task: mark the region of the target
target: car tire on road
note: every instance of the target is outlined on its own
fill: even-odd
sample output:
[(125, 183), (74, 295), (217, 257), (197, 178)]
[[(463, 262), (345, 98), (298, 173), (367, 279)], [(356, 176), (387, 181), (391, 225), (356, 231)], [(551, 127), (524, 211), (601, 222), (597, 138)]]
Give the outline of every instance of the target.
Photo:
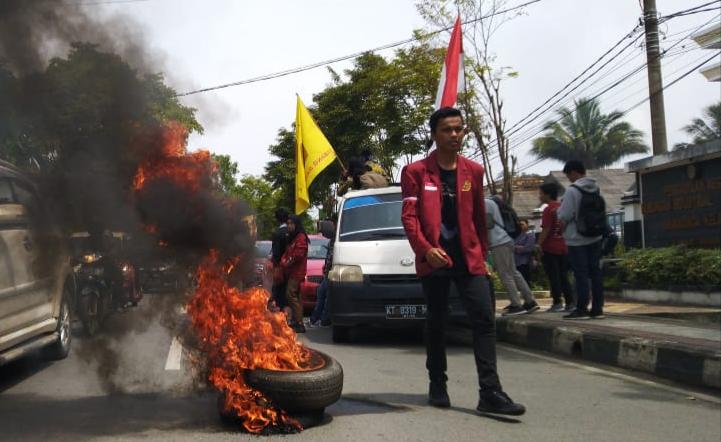
[(56, 341), (45, 348), (45, 354), (47, 358), (54, 360), (58, 360), (66, 358), (68, 356), (70, 349), (72, 337), (71, 331), (72, 319), (71, 314), (70, 297), (66, 290), (61, 300), (61, 302), (58, 323), (55, 333), (57, 333), (58, 337)]
[(326, 407), (339, 400), (342, 392), (343, 380), (343, 371), (341, 365), (335, 360), (326, 354), (313, 350), (324, 360), (324, 365), (319, 369), (307, 371), (279, 371), (262, 369), (250, 370), (245, 373), (245, 379), (248, 385), (262, 392), (276, 405), (290, 414), (322, 411)]
[(344, 326), (332, 325), (332, 339), (334, 343), (345, 343), (349, 342), (350, 338), (350, 327)]

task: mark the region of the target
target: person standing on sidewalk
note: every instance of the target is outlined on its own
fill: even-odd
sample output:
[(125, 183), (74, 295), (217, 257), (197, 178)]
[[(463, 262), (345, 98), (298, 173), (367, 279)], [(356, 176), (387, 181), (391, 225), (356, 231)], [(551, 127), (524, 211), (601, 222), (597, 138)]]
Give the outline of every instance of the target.
[(285, 297), (286, 285), (286, 281), (280, 264), (282, 256), (285, 252), (288, 245), (288, 227), (287, 229), (288, 212), (282, 208), (278, 208), (275, 212), (275, 216), (276, 220), (279, 224), (279, 226), (272, 235), (271, 256), (271, 261), (273, 265), (273, 283), (271, 291), (272, 300), (275, 304), (274, 308), (283, 310), (287, 305)]
[(403, 200), (402, 222), (411, 246), (415, 253), (416, 271), (421, 280), (427, 306), (426, 321), (426, 365), (430, 379), (429, 392), (429, 404), (438, 407), (451, 407), (447, 389), (447, 366), (445, 342), (450, 284), (454, 283), (467, 312), (472, 328), (474, 354), (480, 390), (477, 408), (479, 412), (518, 415), (525, 413), (525, 407), (512, 401), (502, 388), (497, 374), (496, 359), (495, 305), (485, 261), (488, 249), (483, 192), (484, 169), (481, 165), (459, 155), (466, 132), (461, 112), (454, 108), (442, 108), (432, 114), (429, 121), (431, 136), (437, 147), (428, 157), (404, 167), (401, 174), (401, 184)]
[[(566, 191), (562, 202), (558, 210), (558, 216), (568, 248), (568, 255), (574, 275), (577, 298), (576, 309), (563, 319), (602, 319), (604, 302), (602, 274), (600, 263), (602, 248), (602, 236), (606, 232), (608, 223), (606, 219), (605, 204), (600, 194), (600, 190), (595, 180), (586, 176), (586, 169), (581, 161), (571, 160), (565, 164), (563, 172), (572, 184)], [(589, 315), (588, 307), (590, 294), (592, 294), (592, 307)], [(591, 283), (589, 291), (589, 279)]]
[(568, 262), (567, 255), (568, 251), (566, 243), (563, 237), (560, 222), (556, 213), (561, 204), (557, 201), (558, 193), (558, 186), (554, 183), (545, 183), (539, 187), (539, 201), (546, 205), (542, 213), (541, 224), (542, 230), (539, 236), (538, 245), (544, 269), (548, 277), (553, 304), (546, 312), (574, 311), (575, 307), (572, 288), (568, 278)]
[(514, 239), (514, 261), (517, 269), (521, 274), (529, 287), (531, 286), (531, 266), (533, 258), (533, 254), (536, 244), (536, 240), (535, 236), (529, 229), (528, 221), (524, 220), (520, 220), (519, 223), (521, 230), (520, 234)]
[(308, 247), (309, 241), (299, 216), (295, 215), (290, 215), (288, 221), (289, 246), (281, 259), (281, 263), (287, 282), (286, 295), (286, 299), (291, 312), (291, 328), (297, 333), (303, 333), (306, 331), (303, 322), (303, 313), (300, 290), (300, 284), (305, 278), (307, 270), (307, 263)]
[[(488, 221), (488, 237), (490, 252), (495, 269), (510, 299), (511, 303), (504, 308), (503, 315), (508, 316), (535, 312), (540, 308), (534, 298), (530, 288), (521, 274), (517, 269), (514, 260), (514, 241), (504, 228), (504, 222), (497, 204), (488, 197), (485, 201), (485, 209)], [(523, 304), (519, 295), (519, 290), (523, 299)]]

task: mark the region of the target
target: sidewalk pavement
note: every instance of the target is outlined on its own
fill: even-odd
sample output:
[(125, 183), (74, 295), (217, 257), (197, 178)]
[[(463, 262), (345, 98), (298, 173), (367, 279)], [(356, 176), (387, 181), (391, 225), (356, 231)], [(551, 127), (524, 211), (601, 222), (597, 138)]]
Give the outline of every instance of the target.
[[(563, 313), (544, 313), (545, 308), (550, 306), (550, 299), (537, 299), (542, 309), (532, 314), (497, 318), (497, 331), (499, 340), (534, 349), (578, 357), (595, 362), (651, 373), (657, 376), (692, 385), (721, 389), (721, 309), (656, 305), (612, 300), (607, 300), (604, 308), (605, 320), (562, 320)], [(498, 300), (499, 311), (505, 305), (504, 300)]]

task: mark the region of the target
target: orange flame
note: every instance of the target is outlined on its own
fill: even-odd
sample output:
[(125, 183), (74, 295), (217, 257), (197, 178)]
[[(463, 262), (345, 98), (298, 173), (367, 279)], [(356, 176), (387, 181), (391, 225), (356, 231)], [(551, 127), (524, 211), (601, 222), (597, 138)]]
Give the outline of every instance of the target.
[[(269, 293), (258, 287), (242, 292), (228, 283), (228, 276), (239, 264), (241, 256), (221, 263), (218, 251), (209, 251), (209, 254), (196, 270), (197, 288), (187, 310), (202, 350), (208, 362), (210, 382), (225, 395), (225, 409), (238, 415), (247, 431), (257, 433), (270, 426), (279, 426), (301, 428), (300, 424), (272, 404), (262, 393), (251, 388), (244, 382), (244, 371), (259, 368), (278, 370), (306, 370), (313, 369), (312, 352), (296, 340), (296, 335), (286, 322), (284, 314), (270, 312), (267, 307)], [(209, 152), (203, 151), (187, 154), (185, 146), (187, 131), (181, 124), (174, 123), (167, 126), (162, 138), (163, 146), (162, 153), (145, 161), (139, 168), (134, 179), (134, 188), (137, 193), (156, 179), (169, 180), (190, 194), (198, 191), (217, 166), (212, 162)], [(156, 226), (146, 225), (146, 230), (152, 233), (158, 230)]]
[(312, 368), (312, 353), (296, 340), (296, 334), (287, 326), (284, 314), (270, 312), (267, 307), (269, 293), (260, 288), (253, 288), (243, 292), (227, 284), (226, 275), (236, 262), (218, 263), (218, 253), (213, 250), (197, 270), (198, 286), (187, 310), (203, 350), (208, 358), (211, 383), (225, 394), (225, 409), (236, 413), (243, 420), (243, 425), (248, 431), (256, 433), (271, 425), (289, 425), (300, 429), (300, 425), (281, 410), (270, 406), (268, 401), (262, 394), (246, 385), (243, 376), (244, 370), (259, 368), (278, 370), (307, 370)]
[(191, 192), (198, 191), (204, 179), (209, 178), (216, 165), (212, 162), (209, 151), (201, 150), (196, 152), (188, 153), (185, 148), (188, 131), (184, 126), (176, 122), (171, 122), (166, 125), (162, 134), (162, 150), (160, 155), (152, 156), (141, 165), (136, 173), (133, 184), (134, 190), (139, 191), (150, 181), (160, 178), (168, 179)]

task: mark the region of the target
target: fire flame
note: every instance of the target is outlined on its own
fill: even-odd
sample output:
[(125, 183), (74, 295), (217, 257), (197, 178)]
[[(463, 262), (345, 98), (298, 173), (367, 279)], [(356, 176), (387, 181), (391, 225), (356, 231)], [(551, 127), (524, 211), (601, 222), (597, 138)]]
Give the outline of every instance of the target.
[(243, 375), (244, 370), (259, 368), (278, 370), (307, 370), (312, 368), (312, 353), (296, 340), (296, 334), (288, 327), (283, 313), (273, 313), (267, 309), (269, 293), (261, 288), (252, 288), (242, 292), (228, 285), (226, 277), (236, 262), (220, 263), (217, 252), (212, 251), (197, 270), (198, 286), (187, 310), (200, 343), (200, 347), (207, 356), (210, 372), (209, 379), (214, 386), (225, 393), (225, 409), (236, 413), (243, 420), (243, 425), (248, 431), (256, 433), (270, 425), (291, 426), (301, 429), (299, 424), (280, 410), (269, 405), (269, 401), (259, 392), (246, 385)]
[[(311, 351), (296, 340), (296, 335), (286, 322), (284, 314), (270, 312), (268, 308), (269, 293), (259, 287), (243, 291), (230, 285), (228, 279), (243, 257), (221, 258), (218, 251), (211, 250), (196, 271), (198, 287), (186, 308), (201, 349), (207, 361), (210, 382), (225, 395), (225, 410), (237, 414), (247, 432), (258, 433), (271, 426), (302, 429), (298, 422), (276, 407), (260, 392), (249, 387), (244, 380), (244, 371), (259, 368), (277, 370), (307, 370), (315, 368)], [(168, 180), (190, 194), (197, 192), (212, 180), (212, 173), (216, 167), (207, 151), (187, 153), (185, 147), (187, 132), (182, 125), (175, 123), (168, 125), (164, 134), (162, 155), (148, 159), (139, 167), (134, 180), (134, 188), (137, 193), (156, 179)], [(157, 233), (159, 226), (147, 225), (146, 230)]]
[(139, 168), (134, 179), (133, 187), (138, 192), (150, 181), (161, 178), (167, 179), (190, 192), (197, 192), (205, 180), (209, 179), (216, 167), (210, 156), (209, 151), (204, 150), (188, 153), (186, 149), (186, 143), (188, 131), (181, 123), (171, 122), (166, 125), (162, 134), (162, 140), (163, 148), (159, 155), (150, 156)]

